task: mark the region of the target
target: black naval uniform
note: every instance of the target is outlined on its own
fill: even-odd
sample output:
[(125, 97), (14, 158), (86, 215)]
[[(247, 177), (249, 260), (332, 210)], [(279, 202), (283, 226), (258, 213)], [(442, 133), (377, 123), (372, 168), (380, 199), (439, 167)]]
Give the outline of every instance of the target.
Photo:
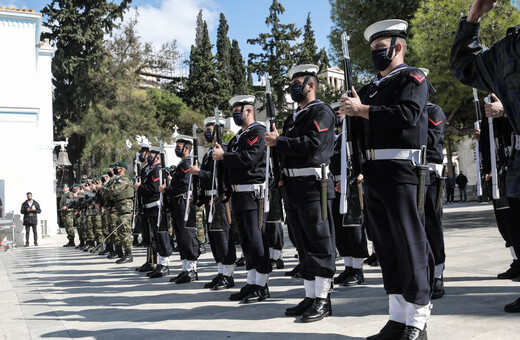
[(435, 281), (436, 285), (434, 290), (435, 298), (442, 296), (443, 292), (442, 284), (441, 278), (446, 256), (445, 253), (444, 238), (442, 226), (442, 219), (443, 211), (441, 205), (437, 211), (436, 207), (440, 177), (444, 176), (443, 171), (443, 154), (444, 132), (446, 121), (446, 117), (442, 109), (433, 103), (427, 102), (428, 126), (427, 161), (429, 165), (429, 169), (430, 183), (427, 187), (424, 210), (425, 218), (425, 228), (427, 237), (434, 256), (436, 267), (443, 267), (436, 270)]
[[(214, 164), (215, 162), (212, 157), (213, 148), (210, 148), (204, 155), (198, 176), (200, 181), (201, 190), (200, 199), (205, 205), (206, 216), (209, 216), (210, 210), (210, 202), (213, 196), (216, 199), (213, 205), (213, 218), (212, 223), (207, 223), (208, 234), (211, 250), (216, 263), (226, 266), (233, 266), (236, 260), (236, 249), (235, 245), (236, 239), (236, 235), (231, 227), (227, 217), (225, 204), (219, 196), (216, 183), (212, 185)], [(216, 279), (206, 288), (213, 288), (218, 285), (223, 288)], [(228, 146), (223, 144), (222, 147), (225, 151)], [(221, 191), (224, 194), (226, 191), (223, 187)], [(212, 186), (215, 191), (212, 194)], [(229, 277), (225, 280), (231, 280)], [(214, 181), (217, 182), (216, 176)]]
[(165, 194), (168, 196), (171, 203), (170, 207), (172, 214), (173, 224), (179, 250), (181, 260), (196, 261), (200, 254), (199, 244), (196, 235), (195, 228), (187, 228), (184, 219), (186, 207), (186, 197), (190, 180), (189, 171), (191, 164), (191, 155), (181, 160), (173, 172), (170, 186), (165, 189)]
[[(344, 215), (340, 214), (340, 207), (341, 193), (336, 191), (332, 203), (332, 215), (334, 223), (336, 242), (336, 247), (341, 257), (365, 258), (369, 256), (367, 248), (367, 239), (364, 226), (344, 226), (343, 221)], [(342, 133), (335, 136), (334, 147), (334, 153), (330, 161), (329, 169), (335, 184), (340, 183), (341, 169), (341, 151)], [(342, 284), (351, 275), (352, 267), (346, 267), (345, 272), (341, 274), (335, 279), (335, 283)]]
[[(401, 149), (417, 150), (427, 143), (427, 116), (426, 105), (431, 86), (425, 75), (418, 69), (401, 64), (384, 77), (375, 80), (361, 89), (358, 93), (362, 103), (370, 106), (368, 120), (363, 119), (364, 131), (364, 151), (367, 155), (363, 173), (366, 184), (365, 202), (368, 207), (367, 215), (377, 255), (381, 265), (385, 289), (388, 294), (402, 295), (406, 302), (422, 306), (429, 305), (434, 277), (434, 258), (424, 229), (424, 219), (419, 216), (417, 205), (419, 179), (416, 167), (411, 160), (393, 159), (386, 157), (374, 157), (376, 150)], [(416, 164), (420, 158), (414, 156)]]
[[(159, 203), (160, 195), (159, 190), (161, 165), (159, 164), (148, 170), (145, 176), (142, 180), (142, 184), (138, 187), (138, 195), (142, 197), (142, 201), (144, 208), (144, 214), (153, 233), (153, 238), (155, 241), (156, 252), (163, 258), (167, 258), (172, 254), (173, 250), (171, 246), (169, 236), (167, 232), (161, 232), (157, 226), (159, 210)], [(164, 270), (166, 266), (159, 263), (156, 270)], [(150, 277), (161, 277), (154, 275), (150, 275)]]
[[(236, 136), (232, 138), (223, 157), (223, 162), (227, 180), (232, 191), (231, 198), (233, 220), (237, 226), (243, 252), (246, 259), (246, 270), (255, 270), (261, 274), (269, 274), (272, 270), (269, 255), (269, 243), (265, 229), (265, 215), (263, 219), (263, 225), (259, 226), (258, 198), (263, 193), (254, 191), (253, 186), (258, 185), (263, 184), (265, 180), (265, 158), (266, 151), (264, 135), (266, 128), (257, 122), (253, 122), (244, 131), (240, 131)], [(242, 191), (243, 185), (249, 185), (250, 190)]]
[[(330, 106), (317, 100), (310, 103), (293, 119), (293, 115), (289, 116), (284, 123), (283, 132), (277, 139), (276, 150), (280, 157), (284, 184), (281, 188), (282, 196), (284, 200), (287, 217), (287, 223), (291, 225), (297, 246), (301, 266), (300, 273), (305, 280), (314, 281), (315, 277), (332, 278), (335, 272), (335, 250), (334, 227), (330, 218), (324, 221), (322, 217), (320, 196), (321, 184), (315, 176), (292, 176), (289, 169), (318, 168), (324, 163), (328, 165), (333, 152), (334, 130), (335, 117)], [(335, 196), (333, 182), (329, 177), (328, 182), (329, 211), (330, 209), (330, 199)]]

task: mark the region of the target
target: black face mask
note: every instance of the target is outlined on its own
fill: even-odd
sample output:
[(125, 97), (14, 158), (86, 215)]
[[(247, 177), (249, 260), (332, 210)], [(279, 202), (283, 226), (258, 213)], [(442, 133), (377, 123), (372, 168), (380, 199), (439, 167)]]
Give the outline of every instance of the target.
[(395, 46), (396, 45), (393, 45), (388, 48), (379, 49), (377, 50), (373, 50), (371, 53), (372, 57), (372, 63), (373, 65), (377, 70), (382, 71), (386, 70), (393, 60), (393, 58), (388, 57), (388, 52), (389, 48), (391, 54), (393, 50)]
[(138, 158), (141, 163), (144, 162), (146, 161), (144, 160), (146, 160), (142, 154), (139, 154)]
[(293, 101), (299, 103), (303, 101), (306, 97), (308, 92), (303, 94), (303, 90), (306, 86), (310, 77), (311, 76), (306, 76), (303, 83), (301, 84), (292, 84), (290, 87), (291, 97)]
[(105, 183), (105, 177), (101, 177), (101, 182), (104, 183)]
[(114, 175), (115, 174), (111, 171), (108, 171), (108, 173), (109, 177), (113, 177)]
[(213, 142), (214, 137), (213, 136), (213, 132), (207, 131), (205, 131), (204, 134), (204, 136), (207, 142), (209, 143)]
[(232, 117), (236, 125), (241, 127), (245, 122), (245, 119), (242, 117), (244, 112), (242, 111), (240, 112), (234, 112)]
[(113, 171), (114, 175), (119, 175), (120, 174), (120, 170), (116, 168), (115, 167)]

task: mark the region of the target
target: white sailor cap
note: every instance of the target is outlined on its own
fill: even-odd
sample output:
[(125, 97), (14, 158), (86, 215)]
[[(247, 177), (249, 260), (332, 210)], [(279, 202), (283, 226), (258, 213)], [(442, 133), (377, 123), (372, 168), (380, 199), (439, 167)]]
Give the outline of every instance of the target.
[(371, 42), (381, 37), (399, 37), (406, 38), (407, 35), (406, 30), (408, 28), (408, 24), (406, 21), (399, 19), (390, 19), (386, 20), (379, 21), (369, 26), (364, 32), (364, 36), (367, 41)]
[(291, 80), (297, 77), (308, 75), (312, 75), (315, 76), (317, 75), (319, 71), (319, 67), (313, 64), (301, 64), (303, 65), (298, 65), (291, 68), (288, 72), (288, 76)]
[(425, 68), (419, 68), (419, 70), (420, 70), (425, 74), (423, 75), (428, 76), (429, 72), (429, 70)]
[(146, 143), (140, 143), (141, 149), (142, 152), (144, 150), (147, 151), (150, 149), (150, 145)]
[(340, 102), (334, 102), (330, 104), (330, 105), (333, 110), (334, 111), (339, 109), (340, 107)]
[(242, 105), (254, 105), (256, 97), (252, 95), (238, 95), (233, 97), (229, 100), (229, 104), (234, 108), (235, 106)]
[(185, 135), (179, 135), (175, 137), (176, 139), (176, 143), (193, 143), (193, 137)]
[(149, 151), (152, 153), (160, 153), (160, 148), (152, 146), (151, 145)]
[[(209, 117), (204, 120), (204, 125), (206, 126), (211, 125), (215, 125), (216, 119), (215, 121), (215, 117)], [(224, 121), (224, 119), (223, 118), (219, 118), (219, 125), (223, 125)]]

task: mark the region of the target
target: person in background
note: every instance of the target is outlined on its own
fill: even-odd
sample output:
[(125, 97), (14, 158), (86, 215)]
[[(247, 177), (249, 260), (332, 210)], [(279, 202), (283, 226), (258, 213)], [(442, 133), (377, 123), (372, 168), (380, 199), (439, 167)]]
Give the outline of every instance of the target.
[(40, 205), (37, 201), (33, 200), (31, 192), (27, 192), (27, 200), (22, 204), (20, 213), (24, 215), (23, 222), (24, 227), (25, 225), (26, 233), (26, 242), (25, 246), (28, 247), (29, 245), (29, 240), (31, 227), (32, 227), (34, 238), (34, 245), (38, 247), (37, 238), (37, 214), (41, 213)]

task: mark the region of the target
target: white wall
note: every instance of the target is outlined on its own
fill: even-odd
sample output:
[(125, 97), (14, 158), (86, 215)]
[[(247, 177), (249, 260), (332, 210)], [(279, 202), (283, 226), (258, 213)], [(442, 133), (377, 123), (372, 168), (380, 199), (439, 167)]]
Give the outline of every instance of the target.
[[(0, 94), (0, 145), (2, 145), (2, 162), (0, 162), (0, 178), (4, 186), (3, 198), (5, 214), (13, 211), (18, 230), (22, 231), (20, 208), (28, 191), (33, 192), (33, 198), (40, 203), (42, 211), (38, 219), (47, 221), (49, 235), (55, 235), (58, 229), (55, 187), (55, 169), (53, 165), (53, 132), (51, 62), (54, 51), (49, 45), (39, 47), (39, 37), (41, 21), (41, 14), (4, 10), (0, 10), (0, 66)], [(22, 235), (18, 234), (20, 244)], [(42, 235), (41, 228), (38, 234)]]

